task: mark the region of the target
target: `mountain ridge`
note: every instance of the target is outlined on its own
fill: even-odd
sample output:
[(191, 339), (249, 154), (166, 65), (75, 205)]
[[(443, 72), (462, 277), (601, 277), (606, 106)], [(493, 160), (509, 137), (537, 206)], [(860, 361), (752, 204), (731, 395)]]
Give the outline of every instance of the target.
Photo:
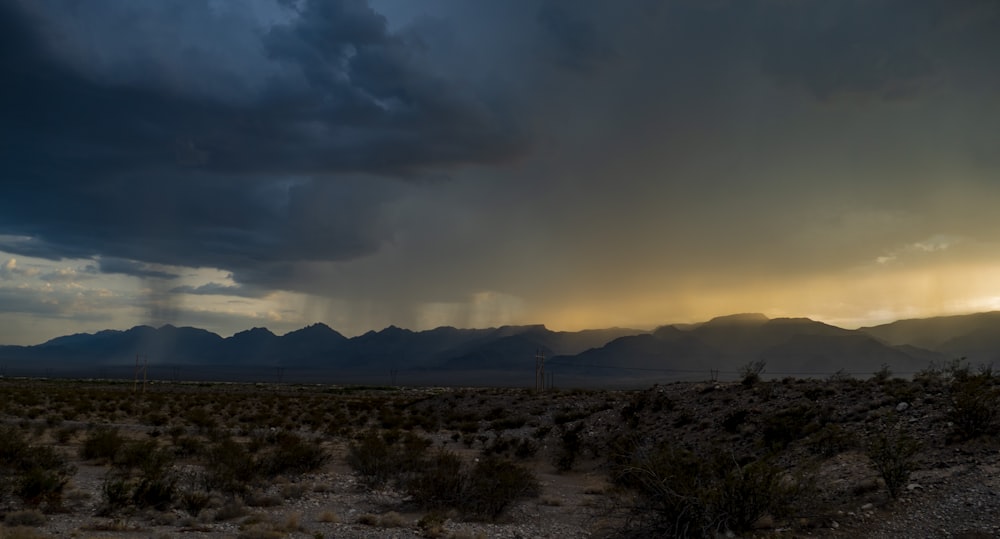
[(220, 370), (224, 366), (245, 372), (309, 372), (309, 378), (349, 377), (359, 373), (420, 372), (454, 378), (453, 373), (466, 373), (479, 380), (487, 371), (498, 384), (514, 376), (523, 381), (539, 352), (546, 357), (548, 372), (583, 380), (642, 378), (642, 371), (661, 373), (723, 373), (731, 376), (749, 362), (764, 361), (773, 374), (822, 375), (841, 370), (861, 375), (877, 370), (883, 365), (900, 374), (913, 373), (931, 363), (963, 357), (974, 363), (1000, 360), (1000, 311), (902, 321), (849, 330), (807, 318), (769, 318), (760, 313), (745, 313), (716, 317), (703, 323), (664, 325), (652, 331), (624, 328), (554, 331), (541, 324), (484, 328), (458, 328), (447, 326), (418, 331), (392, 326), (349, 338), (320, 322), (281, 335), (257, 326), (225, 337), (200, 328), (138, 325), (126, 330), (105, 330), (61, 336), (33, 346), (0, 346), (0, 360), (9, 368), (62, 370), (129, 365), (140, 359), (149, 365)]

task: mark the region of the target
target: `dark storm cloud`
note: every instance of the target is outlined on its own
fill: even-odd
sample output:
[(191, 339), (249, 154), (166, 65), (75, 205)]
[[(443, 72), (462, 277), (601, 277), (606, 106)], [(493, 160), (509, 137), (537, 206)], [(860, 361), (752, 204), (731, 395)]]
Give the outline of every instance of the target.
[[(983, 95), (994, 95), (998, 57), (996, 2), (767, 0), (427, 2), (441, 9), (428, 20), (391, 31), (386, 19), (361, 0), (288, 0), (269, 24), (257, 26), (218, 12), (219, 0), (0, 1), (0, 174), (0, 251), (49, 258), (94, 258), (110, 270), (153, 280), (157, 294), (261, 296), (275, 288), (340, 297), (454, 302), (486, 289), (526, 297), (574, 284), (626, 282), (611, 265), (625, 258), (660, 273), (655, 261), (647, 264), (651, 244), (670, 244), (674, 251), (663, 275), (697, 274), (746, 258), (773, 272), (821, 261), (817, 255), (784, 260), (781, 241), (760, 242), (796, 228), (833, 184), (851, 185), (868, 196), (871, 184), (894, 197), (906, 174), (869, 176), (865, 165), (815, 180), (815, 169), (853, 163), (851, 155), (893, 140), (877, 153), (896, 160), (912, 141), (878, 123), (883, 99), (919, 98), (944, 80), (963, 90), (976, 80)], [(156, 282), (158, 267), (225, 268), (239, 287)], [(872, 108), (860, 111), (849, 103), (833, 118), (828, 103), (844, 95), (871, 96)], [(993, 138), (978, 143), (989, 156), (996, 130), (981, 129)], [(509, 168), (461, 168), (465, 164), (512, 164)], [(925, 138), (936, 145), (944, 138), (931, 128)], [(911, 115), (909, 126), (938, 125)], [(232, 2), (233, 9), (266, 2)], [(163, 302), (162, 317), (177, 308)]]
[(537, 20), (543, 31), (543, 42), (547, 44), (553, 61), (560, 66), (584, 73), (592, 71), (615, 59), (617, 55), (612, 45), (595, 24), (571, 5), (563, 5), (552, 2), (543, 5), (538, 9)]
[[(51, 38), (62, 33), (99, 31), (103, 28), (73, 28), (73, 12), (87, 6), (55, 0), (36, 4), (5, 2), (0, 7), (0, 67), (5, 83), (0, 90), (0, 168), (3, 172), (4, 196), (0, 198), (0, 234), (7, 234), (0, 248), (16, 253), (53, 259), (95, 256), (166, 264), (232, 267), (275, 259), (344, 260), (374, 251), (388, 236), (378, 223), (378, 206), (395, 191), (384, 182), (373, 188), (346, 176), (416, 177), (460, 164), (506, 161), (519, 153), (526, 143), (511, 116), (503, 114), (502, 105), (433, 73), (407, 44), (386, 30), (385, 20), (360, 1), (312, 1), (301, 3), (301, 10), (259, 37), (262, 82), (256, 95), (233, 95), (201, 89), (205, 61), (183, 43), (158, 40), (153, 51), (172, 60), (152, 56), (120, 59), (120, 65), (98, 65), (58, 49), (73, 40)], [(181, 2), (174, 9), (212, 18), (208, 2)], [(141, 17), (143, 10), (130, 3), (103, 2), (95, 10), (138, 10), (129, 16)], [(156, 278), (140, 267), (108, 266), (102, 259), (102, 270)], [(133, 20), (155, 32), (176, 21)], [(133, 43), (115, 43), (115, 35), (101, 35), (97, 40), (126, 51)], [(192, 58), (186, 72), (183, 58)]]
[(949, 67), (955, 68), (968, 61), (984, 65), (990, 56), (996, 57), (1000, 27), (1000, 12), (996, 3), (989, 0), (960, 0), (953, 2), (930, 0), (853, 0), (838, 2), (815, 0), (789, 2), (765, 0), (759, 3), (757, 15), (762, 70), (780, 82), (800, 86), (818, 98), (824, 100), (850, 94), (891, 99), (912, 97), (934, 85)]

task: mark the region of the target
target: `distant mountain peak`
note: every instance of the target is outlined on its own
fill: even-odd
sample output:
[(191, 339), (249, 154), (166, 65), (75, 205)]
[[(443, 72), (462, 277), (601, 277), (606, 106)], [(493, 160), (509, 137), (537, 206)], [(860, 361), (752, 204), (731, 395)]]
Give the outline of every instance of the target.
[(268, 329), (264, 327), (254, 327), (247, 330), (241, 331), (233, 335), (234, 338), (238, 337), (261, 336), (275, 336), (273, 332)]
[(412, 334), (413, 331), (393, 325), (389, 325), (377, 334), (383, 335), (406, 334)]
[(326, 338), (347, 339), (344, 336), (324, 323), (319, 322), (285, 334), (284, 337), (291, 338)]
[(757, 325), (765, 323), (770, 320), (767, 316), (761, 313), (739, 313), (728, 315), (715, 317), (708, 321), (705, 325)]

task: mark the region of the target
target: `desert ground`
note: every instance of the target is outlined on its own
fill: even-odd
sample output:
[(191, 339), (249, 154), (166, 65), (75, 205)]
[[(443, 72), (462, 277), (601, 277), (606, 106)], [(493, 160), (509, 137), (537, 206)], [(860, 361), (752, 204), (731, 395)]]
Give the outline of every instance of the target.
[(634, 391), (402, 387), (86, 380), (0, 379), (0, 538), (76, 537), (89, 538), (188, 537), (192, 538), (363, 537), (519, 538), (542, 537), (1000, 537), (1000, 445), (996, 437), (998, 386), (992, 372), (956, 364), (922, 371), (910, 381), (883, 371), (864, 380), (844, 374), (825, 379), (764, 379), (749, 370), (741, 381), (665, 384)]

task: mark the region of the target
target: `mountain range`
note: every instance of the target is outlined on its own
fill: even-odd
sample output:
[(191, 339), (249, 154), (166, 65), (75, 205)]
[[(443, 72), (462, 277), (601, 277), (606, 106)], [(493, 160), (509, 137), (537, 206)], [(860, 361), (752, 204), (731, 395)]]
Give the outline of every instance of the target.
[(253, 328), (226, 338), (202, 329), (167, 325), (157, 328), (145, 326), (64, 336), (33, 346), (0, 346), (0, 362), (6, 375), (39, 375), (133, 379), (140, 372), (146, 378), (405, 384), (535, 385), (536, 354), (544, 354), (547, 383), (587, 386), (623, 386), (686, 379), (736, 379), (744, 366), (757, 361), (765, 362), (765, 376), (828, 376), (839, 371), (865, 377), (885, 366), (898, 375), (909, 375), (931, 364), (964, 357), (972, 364), (988, 364), (1000, 359), (1000, 311), (975, 314), (908, 320), (850, 330), (805, 318), (771, 318), (755, 313), (721, 316), (703, 323), (663, 326), (651, 331), (623, 328), (563, 332), (536, 325), (475, 329), (443, 327), (425, 331), (412, 331), (393, 326), (349, 338), (321, 323), (279, 336), (264, 328)]

